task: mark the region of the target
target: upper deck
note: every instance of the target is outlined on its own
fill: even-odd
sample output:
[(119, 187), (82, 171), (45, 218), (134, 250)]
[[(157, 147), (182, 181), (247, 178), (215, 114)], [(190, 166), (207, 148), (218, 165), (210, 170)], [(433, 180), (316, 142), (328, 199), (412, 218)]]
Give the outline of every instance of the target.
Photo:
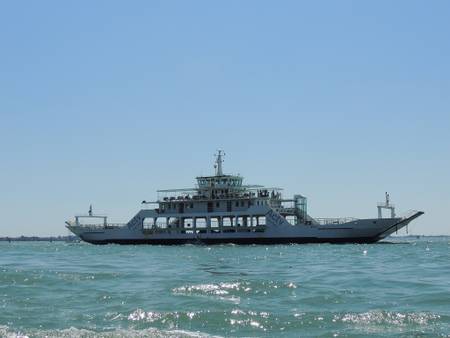
[(273, 199), (281, 199), (281, 193), (282, 189), (273, 187), (271, 188), (267, 188), (261, 185), (248, 185), (239, 187), (242, 189), (232, 189), (225, 187), (216, 187), (208, 189), (191, 188), (181, 189), (176, 189), (158, 190), (158, 199), (154, 203), (168, 202), (173, 201), (200, 201), (217, 200), (240, 199), (270, 198)]
[(237, 175), (232, 175), (224, 174), (222, 168), (223, 158), (224, 154), (220, 150), (216, 156), (215, 166), (216, 172), (214, 176), (204, 176), (196, 177), (197, 185), (193, 188), (169, 189), (157, 190), (157, 200), (153, 202), (157, 204), (178, 201), (182, 202), (193, 201), (226, 200), (235, 199), (250, 199), (267, 198), (281, 200), (281, 188), (273, 187), (265, 187), (262, 185), (243, 185), (243, 176)]
[(295, 215), (302, 219), (306, 219), (306, 198), (300, 195), (296, 195), (293, 199), (284, 199), (282, 196), (282, 189), (277, 187), (266, 187), (262, 185), (243, 185), (244, 178), (239, 175), (234, 175), (224, 174), (222, 169), (223, 155), (220, 150), (216, 156), (215, 167), (216, 171), (214, 176), (202, 176), (196, 177), (196, 186), (192, 188), (172, 189), (157, 190), (157, 200), (153, 202), (149, 202), (143, 201), (144, 204), (156, 204), (159, 206), (154, 210), (159, 214), (172, 215), (170, 216), (191, 214), (196, 215), (210, 215), (214, 213), (244, 213), (254, 206), (267, 206), (284, 215)]

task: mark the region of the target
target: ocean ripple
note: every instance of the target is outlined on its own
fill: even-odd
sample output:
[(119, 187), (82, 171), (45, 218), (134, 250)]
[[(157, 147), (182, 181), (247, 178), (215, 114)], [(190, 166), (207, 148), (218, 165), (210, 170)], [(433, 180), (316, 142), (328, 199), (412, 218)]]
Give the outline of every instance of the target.
[(450, 332), (450, 248), (448, 238), (404, 240), (395, 245), (372, 244), (368, 245), (291, 245), (257, 246), (224, 245), (214, 246), (96, 246), (84, 244), (44, 243), (0, 243), (0, 337), (178, 337), (243, 336), (247, 337), (386, 336), (412, 336), (447, 337)]

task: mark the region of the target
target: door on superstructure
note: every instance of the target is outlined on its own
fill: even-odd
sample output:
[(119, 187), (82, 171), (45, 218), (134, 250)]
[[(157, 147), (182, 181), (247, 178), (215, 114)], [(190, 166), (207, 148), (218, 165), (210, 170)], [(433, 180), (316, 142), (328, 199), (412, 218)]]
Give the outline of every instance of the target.
[(213, 212), (213, 202), (208, 202), (207, 207), (207, 212)]
[(179, 203), (178, 212), (180, 213), (184, 213), (184, 203)]
[(232, 210), (232, 202), (231, 201), (227, 201), (227, 212), (231, 212)]

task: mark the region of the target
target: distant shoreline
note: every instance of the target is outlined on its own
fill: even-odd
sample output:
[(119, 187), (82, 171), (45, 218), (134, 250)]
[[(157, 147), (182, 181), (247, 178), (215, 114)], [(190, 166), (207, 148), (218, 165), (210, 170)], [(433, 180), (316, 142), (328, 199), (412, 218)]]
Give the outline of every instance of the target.
[(50, 242), (57, 241), (65, 241), (67, 242), (76, 241), (80, 239), (76, 236), (24, 236), (12, 237), (6, 236), (8, 237), (0, 237), (0, 242), (4, 241), (9, 242), (19, 242), (40, 241), (46, 241)]

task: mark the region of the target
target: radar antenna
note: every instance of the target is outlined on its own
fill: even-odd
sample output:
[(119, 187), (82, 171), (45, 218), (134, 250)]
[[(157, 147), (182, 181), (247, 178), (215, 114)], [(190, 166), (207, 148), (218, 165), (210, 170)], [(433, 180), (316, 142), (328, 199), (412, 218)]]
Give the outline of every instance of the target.
[(89, 208), (88, 214), (90, 215), (88, 216), (92, 216), (93, 212), (92, 211), (92, 203)]
[(224, 151), (223, 153), (223, 150), (218, 150), (217, 154), (215, 155), (216, 157), (216, 159), (214, 167), (216, 171), (216, 176), (223, 176), (222, 162), (223, 163), (224, 162), (223, 157), (224, 156), (226, 155)]

